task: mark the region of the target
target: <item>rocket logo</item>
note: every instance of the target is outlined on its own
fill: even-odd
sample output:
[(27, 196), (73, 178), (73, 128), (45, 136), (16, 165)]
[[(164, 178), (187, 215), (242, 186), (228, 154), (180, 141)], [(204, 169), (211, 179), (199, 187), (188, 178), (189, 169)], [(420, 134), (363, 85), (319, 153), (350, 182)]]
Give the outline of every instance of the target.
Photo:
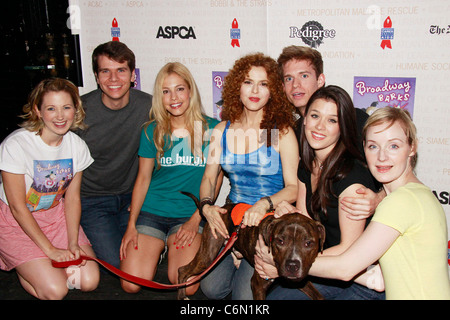
[(111, 33), (112, 41), (119, 41), (120, 33), (120, 28), (118, 27), (118, 23), (115, 17), (112, 22)]
[(381, 39), (382, 41), (380, 46), (381, 46), (383, 50), (387, 47), (387, 48), (392, 49), (391, 40), (394, 39), (394, 28), (392, 28), (392, 21), (390, 17), (388, 16), (384, 22), (383, 26), (385, 27), (381, 29)]
[(232, 23), (232, 29), (230, 29), (231, 46), (233, 47), (238, 46), (236, 47), (240, 47), (239, 41), (240, 37), (240, 30), (238, 27), (238, 23), (236, 19), (237, 18), (235, 18)]

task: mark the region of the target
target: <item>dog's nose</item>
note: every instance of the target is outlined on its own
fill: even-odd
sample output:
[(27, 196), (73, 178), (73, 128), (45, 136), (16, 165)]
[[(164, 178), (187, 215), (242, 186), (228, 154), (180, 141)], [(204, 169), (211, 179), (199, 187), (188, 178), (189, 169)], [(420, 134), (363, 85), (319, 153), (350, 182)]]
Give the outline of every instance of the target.
[(298, 260), (287, 260), (286, 263), (286, 271), (292, 273), (296, 273), (300, 268), (300, 261)]

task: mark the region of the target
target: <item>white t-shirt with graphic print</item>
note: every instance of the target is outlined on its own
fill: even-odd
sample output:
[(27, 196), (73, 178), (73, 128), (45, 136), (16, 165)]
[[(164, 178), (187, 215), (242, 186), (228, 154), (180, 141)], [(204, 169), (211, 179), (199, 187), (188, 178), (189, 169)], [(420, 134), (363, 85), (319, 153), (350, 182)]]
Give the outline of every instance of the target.
[[(70, 131), (64, 136), (60, 145), (56, 147), (49, 146), (35, 133), (22, 128), (13, 132), (4, 140), (0, 146), (0, 170), (16, 174), (24, 174), (26, 186), (26, 200), (28, 208), (32, 211), (46, 210), (57, 205), (61, 199), (65, 191), (76, 173), (84, 170), (94, 161), (86, 144), (80, 137)], [(0, 180), (0, 199), (8, 205), (3, 184)]]

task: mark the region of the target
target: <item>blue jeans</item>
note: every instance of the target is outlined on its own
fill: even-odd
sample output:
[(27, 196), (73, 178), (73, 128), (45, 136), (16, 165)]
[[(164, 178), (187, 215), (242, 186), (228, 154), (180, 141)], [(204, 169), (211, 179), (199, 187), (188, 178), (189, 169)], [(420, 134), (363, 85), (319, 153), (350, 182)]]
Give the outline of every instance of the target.
[(229, 252), (211, 271), (206, 277), (201, 280), (201, 290), (208, 298), (217, 300), (226, 298), (231, 292), (232, 294), (231, 298), (234, 300), (253, 300), (253, 296), (250, 282), (254, 272), (254, 268), (244, 259), (241, 260), (241, 263), (238, 269), (234, 266), (233, 258)]
[[(372, 290), (364, 286), (351, 282), (346, 282), (335, 280), (311, 278), (311, 281), (316, 289), (321, 293), (325, 300), (385, 300), (385, 293)], [(298, 289), (290, 287), (290, 288), (280, 285), (276, 285), (270, 292), (267, 297), (267, 300), (311, 300), (308, 296)]]
[(81, 202), (82, 206), (81, 225), (91, 243), (97, 258), (103, 260), (117, 268), (120, 268), (120, 257), (119, 252), (122, 239), (128, 224), (129, 213), (128, 209), (131, 202), (131, 193), (120, 195), (113, 195), (93, 197), (82, 197)]

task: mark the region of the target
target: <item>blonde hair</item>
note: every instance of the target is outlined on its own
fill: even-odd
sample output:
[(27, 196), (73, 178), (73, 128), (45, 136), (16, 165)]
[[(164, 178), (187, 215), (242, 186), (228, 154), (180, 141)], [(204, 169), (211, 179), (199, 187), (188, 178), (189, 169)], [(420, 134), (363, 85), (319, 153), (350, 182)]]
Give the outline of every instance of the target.
[(388, 126), (384, 130), (388, 129), (397, 121), (402, 127), (407, 138), (408, 144), (413, 147), (415, 154), (411, 157), (410, 162), (412, 169), (414, 169), (417, 163), (418, 156), (417, 151), (417, 145), (418, 143), (416, 126), (414, 124), (408, 111), (403, 109), (390, 107), (385, 107), (376, 110), (368, 119), (363, 129), (363, 139), (365, 142), (368, 128), (382, 124), (387, 122)]
[[(167, 138), (172, 136), (172, 130), (170, 116), (163, 103), (163, 93), (162, 86), (166, 77), (172, 74), (176, 74), (182, 78), (187, 84), (190, 91), (190, 102), (185, 114), (186, 118), (186, 128), (189, 133), (191, 152), (198, 157), (202, 154), (202, 144), (193, 143), (199, 141), (203, 142), (203, 134), (208, 127), (205, 117), (200, 95), (195, 81), (190, 71), (182, 64), (178, 62), (171, 62), (162, 67), (156, 77), (152, 102), (152, 107), (149, 114), (150, 120), (144, 125), (145, 131), (150, 123), (156, 123), (153, 134), (153, 139), (157, 152), (157, 157), (158, 169), (160, 166), (160, 159), (163, 155), (165, 151), (169, 149), (172, 145), (172, 140)], [(195, 123), (201, 123), (201, 130), (195, 127)]]
[(34, 106), (36, 106), (38, 110), (41, 110), (43, 98), (49, 92), (58, 92), (62, 91), (66, 92), (71, 96), (75, 109), (75, 117), (70, 130), (79, 129), (77, 128), (84, 129), (85, 127), (84, 120), (85, 114), (79, 94), (78, 89), (73, 83), (65, 79), (57, 78), (44, 79), (33, 89), (28, 98), (28, 102), (24, 105), (23, 110), (24, 113), (21, 117), (26, 120), (20, 124), (20, 126), (30, 131), (40, 133), (44, 127), (44, 123), (43, 121), (36, 112)]

